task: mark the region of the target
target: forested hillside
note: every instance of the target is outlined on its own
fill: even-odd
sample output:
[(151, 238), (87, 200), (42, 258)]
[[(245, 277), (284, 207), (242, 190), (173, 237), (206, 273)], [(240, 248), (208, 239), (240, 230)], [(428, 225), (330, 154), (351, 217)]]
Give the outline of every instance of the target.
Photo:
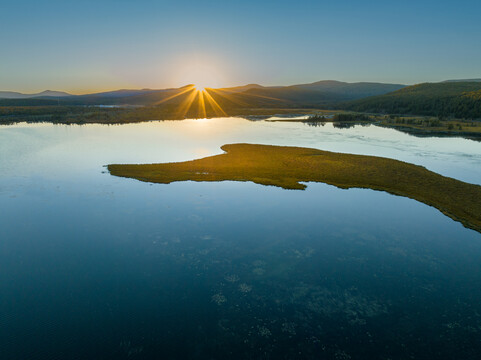
[(481, 82), (444, 82), (442, 83), (425, 83), (411, 86), (383, 95), (338, 104), (337, 108), (362, 112), (366, 112), (396, 114), (406, 114), (473, 119), (481, 118)]

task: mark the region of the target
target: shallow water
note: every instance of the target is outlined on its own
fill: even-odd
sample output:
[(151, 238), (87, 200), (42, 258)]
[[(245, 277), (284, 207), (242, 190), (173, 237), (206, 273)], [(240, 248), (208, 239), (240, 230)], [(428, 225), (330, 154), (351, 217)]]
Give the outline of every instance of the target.
[(103, 166), (110, 163), (143, 163), (183, 161), (219, 153), (222, 144), (240, 142), (313, 147), (325, 150), (390, 157), (422, 165), (441, 174), (477, 184), (481, 183), (481, 143), (458, 138), (418, 138), (389, 129), (357, 126), (349, 129), (336, 129), (330, 124), (313, 128), (301, 123), (217, 119), (213, 120), (154, 122), (116, 126), (97, 125), (71, 126), (45, 124), (0, 126), (0, 347), (3, 359), (73, 359), (230, 358), (423, 359), (430, 358), (477, 359), (481, 349), (481, 234), (463, 227), (433, 208), (412, 200), (370, 190), (343, 190), (324, 184), (310, 184), (304, 192), (237, 182), (152, 184), (109, 176)]

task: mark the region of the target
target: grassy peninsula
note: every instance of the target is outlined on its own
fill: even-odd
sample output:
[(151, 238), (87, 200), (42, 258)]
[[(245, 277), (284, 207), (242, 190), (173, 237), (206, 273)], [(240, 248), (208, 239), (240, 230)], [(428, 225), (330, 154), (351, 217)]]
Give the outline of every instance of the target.
[(278, 186), (287, 189), (296, 189), (303, 190), (307, 186), (299, 182), (322, 182), (342, 188), (369, 188), (411, 198), (436, 208), (446, 215), (468, 227), (481, 233), (481, 186), (467, 183), (437, 174), (422, 167), (396, 160), (379, 157), (336, 153), (307, 148), (246, 144), (230, 144), (221, 147), (226, 153), (197, 160), (175, 163), (132, 165), (108, 164), (110, 174), (121, 177), (132, 178), (142, 181), (165, 184), (177, 181), (222, 181), (226, 180), (239, 181), (251, 181), (258, 184)]

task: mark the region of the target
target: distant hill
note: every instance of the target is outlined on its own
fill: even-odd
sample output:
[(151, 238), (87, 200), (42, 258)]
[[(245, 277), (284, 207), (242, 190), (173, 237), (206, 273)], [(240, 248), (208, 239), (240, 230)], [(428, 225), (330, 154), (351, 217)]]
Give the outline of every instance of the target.
[(449, 118), (481, 119), (481, 82), (453, 82), (427, 83), (404, 87), (388, 93), (351, 100), (353, 96), (363, 96), (372, 91), (386, 91), (390, 88), (403, 85), (387, 84), (359, 83), (349, 84), (330, 81), (318, 83), (278, 87), (267, 87), (253, 84), (242, 87), (219, 89), (206, 89), (201, 93), (192, 85), (171, 89), (122, 90), (93, 94), (57, 97), (47, 96), (37, 96), (32, 98), (0, 99), (0, 122), (5, 123), (23, 121), (49, 121), (63, 123), (121, 123), (155, 119), (176, 119), (224, 116), (273, 114), (275, 110), (281, 113), (303, 113), (316, 109), (335, 109), (361, 112), (406, 115), (428, 115)]
[(65, 92), (57, 91), (46, 90), (44, 91), (39, 93), (29, 94), (25, 94), (17, 92), (5, 91), (0, 91), (0, 98), (7, 99), (23, 99), (41, 97), (60, 97), (73, 96), (70, 94)]
[(405, 85), (397, 84), (372, 83), (366, 82), (350, 83), (331, 80), (324, 80), (312, 83), (286, 86), (274, 86), (266, 87), (256, 84), (251, 84), (239, 87), (226, 89), (231, 91), (242, 92), (246, 94), (275, 98), (281, 100), (301, 105), (308, 105), (313, 106), (333, 102), (358, 99), (360, 98), (385, 94), (405, 87)]
[(251, 84), (244, 86), (222, 89), (217, 89), (220, 90), (238, 93), (238, 97), (243, 97), (250, 101), (259, 102), (261, 98), (265, 101), (277, 102), (276, 106), (309, 107), (314, 107), (330, 103), (334, 103), (349, 100), (357, 99), (370, 96), (384, 94), (403, 88), (406, 85), (394, 84), (372, 83), (351, 83), (329, 80), (325, 80), (307, 84), (303, 84), (287, 86), (272, 86), (266, 87), (256, 84)]
[(333, 92), (323, 91), (295, 86), (287, 86), (289, 87), (263, 88), (253, 88), (241, 93), (246, 95), (262, 97), (275, 99), (300, 106), (314, 106), (331, 102), (340, 101), (346, 99), (342, 96)]
[(407, 85), (366, 82), (349, 83), (331, 80), (325, 80), (307, 84), (295, 85), (293, 87), (333, 94), (345, 99), (357, 99), (372, 96), (381, 95), (404, 88)]
[(371, 97), (358, 100), (336, 104), (335, 106), (342, 109), (364, 112), (424, 115), (461, 118), (469, 118), (474, 119), (481, 118), (481, 82), (477, 81), (448, 81), (450, 82), (432, 83), (424, 83), (406, 87), (402, 89), (384, 95)]
[(246, 84), (248, 85), (238, 86), (234, 87), (222, 88), (222, 90), (236, 92), (242, 92), (255, 88), (265, 88), (264, 86), (257, 84)]
[(462, 79), (458, 80), (454, 79), (456, 80), (447, 80), (443, 82), (481, 82), (481, 79)]
[[(357, 99), (369, 96), (384, 94), (404, 87), (404, 85), (394, 84), (368, 83), (348, 83), (329, 80), (312, 83), (288, 86), (271, 86), (267, 87), (257, 84), (251, 84), (229, 88), (209, 89), (215, 99), (232, 108), (275, 107), (314, 107), (329, 103)], [(46, 91), (42, 93), (29, 95), (16, 93), (5, 93), (4, 100), (0, 100), (0, 106), (53, 105), (51, 97), (57, 97), (56, 101), (64, 105), (121, 105), (154, 106), (175, 102), (185, 98), (186, 92), (192, 89), (194, 85), (187, 85), (181, 88), (167, 89), (143, 89), (139, 90), (131, 89), (123, 89), (114, 91), (80, 95), (70, 95), (66, 93)]]
[(146, 89), (140, 89), (142, 90), (134, 89), (121, 89), (119, 90), (110, 91), (106, 92), (96, 93), (81, 95), (80, 96), (87, 98), (91, 97), (104, 98), (111, 98), (126, 97), (140, 95), (148, 93), (157, 91), (158, 90)]

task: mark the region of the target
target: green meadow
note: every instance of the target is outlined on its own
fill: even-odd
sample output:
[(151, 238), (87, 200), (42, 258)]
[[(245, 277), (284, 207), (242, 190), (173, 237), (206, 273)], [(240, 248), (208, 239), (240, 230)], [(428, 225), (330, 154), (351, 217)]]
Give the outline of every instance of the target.
[(365, 188), (383, 191), (396, 195), (411, 198), (436, 208), (446, 215), (468, 227), (481, 233), (481, 186), (467, 183), (432, 172), (421, 166), (387, 158), (329, 152), (310, 148), (244, 144), (222, 145), (225, 154), (218, 155), (190, 161), (175, 163), (132, 165), (112, 164), (107, 166), (111, 175), (136, 179), (141, 181), (166, 184), (177, 181), (250, 181), (258, 184), (277, 186), (286, 189), (302, 190), (306, 188), (305, 182), (320, 182), (343, 188)]

